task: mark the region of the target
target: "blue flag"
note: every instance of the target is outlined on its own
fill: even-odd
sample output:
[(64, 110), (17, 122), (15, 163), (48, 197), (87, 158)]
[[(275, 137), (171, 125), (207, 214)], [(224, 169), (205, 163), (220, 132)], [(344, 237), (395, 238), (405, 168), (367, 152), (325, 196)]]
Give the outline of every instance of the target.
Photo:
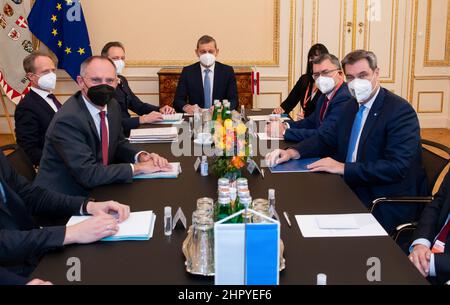
[(80, 2), (80, 0), (36, 0), (34, 5), (28, 17), (29, 28), (33, 34), (49, 48), (54, 52), (58, 59), (58, 68), (64, 69), (75, 80), (79, 73), (81, 63), (92, 54), (87, 28)]

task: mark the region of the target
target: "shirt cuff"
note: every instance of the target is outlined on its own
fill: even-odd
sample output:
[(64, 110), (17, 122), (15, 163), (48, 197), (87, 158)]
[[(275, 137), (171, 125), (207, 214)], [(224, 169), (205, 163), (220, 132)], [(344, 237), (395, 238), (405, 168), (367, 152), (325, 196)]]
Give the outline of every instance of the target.
[(428, 240), (424, 238), (421, 238), (414, 240), (409, 249), (410, 254), (413, 250), (414, 246), (418, 245), (422, 245), (428, 248), (432, 247), (431, 246), (431, 242)]
[[(134, 163), (137, 163), (138, 161), (138, 157), (141, 153), (145, 153), (149, 154), (148, 152), (144, 151), (140, 151), (135, 155), (134, 159)], [(132, 165), (132, 169), (134, 170), (134, 168)]]
[(435, 261), (435, 255), (433, 252), (431, 255), (429, 269), (429, 275), (430, 277), (434, 277), (436, 276)]

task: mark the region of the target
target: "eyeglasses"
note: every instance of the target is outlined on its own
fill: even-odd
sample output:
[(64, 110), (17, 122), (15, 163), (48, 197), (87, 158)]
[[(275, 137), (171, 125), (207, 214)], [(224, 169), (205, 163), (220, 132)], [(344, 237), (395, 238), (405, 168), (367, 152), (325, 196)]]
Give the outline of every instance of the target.
[(340, 69), (334, 69), (332, 70), (325, 70), (318, 73), (313, 73), (312, 76), (314, 80), (316, 80), (321, 76), (328, 77), (326, 76), (331, 76), (333, 72), (338, 71), (340, 71)]
[(85, 79), (87, 79), (94, 85), (104, 84), (105, 83), (109, 85), (112, 85), (117, 82), (117, 78), (104, 78), (106, 79), (94, 77), (93, 78), (89, 78), (85, 77)]

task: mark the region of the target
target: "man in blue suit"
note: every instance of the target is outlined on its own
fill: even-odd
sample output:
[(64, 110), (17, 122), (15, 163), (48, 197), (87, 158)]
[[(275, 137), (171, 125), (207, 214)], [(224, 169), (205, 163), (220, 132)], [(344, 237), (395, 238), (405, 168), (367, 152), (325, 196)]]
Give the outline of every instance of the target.
[(266, 130), (269, 136), (283, 138), (287, 141), (298, 142), (322, 132), (327, 129), (340, 119), (342, 110), (347, 102), (353, 99), (344, 80), (343, 74), (339, 60), (336, 56), (329, 54), (322, 54), (313, 61), (313, 75), (316, 85), (323, 94), (319, 97), (315, 111), (305, 119), (297, 121), (290, 121), (283, 123), (276, 121), (271, 121)]
[(425, 207), (421, 216), (417, 229), (414, 231), (413, 240), (409, 257), (411, 261), (421, 273), (423, 275), (429, 278), (431, 282), (440, 284), (450, 280), (450, 187), (450, 171), (446, 176), (438, 192), (435, 196), (433, 202)]
[(51, 282), (38, 279), (29, 280), (24, 277), (18, 275), (9, 271), (6, 269), (2, 267), (0, 267), (0, 285), (52, 285), (52, 283)]
[[(407, 101), (379, 85), (379, 71), (375, 54), (368, 51), (358, 50), (348, 54), (341, 62), (348, 82), (349, 90), (356, 100), (348, 103), (343, 110), (341, 119), (333, 127), (286, 150), (276, 150), (265, 156), (269, 167), (293, 159), (313, 157), (322, 157), (324, 158), (310, 165), (309, 169), (314, 172), (327, 172), (341, 175), (365, 205), (369, 206), (374, 199), (383, 196), (419, 196), (428, 194), (426, 177), (421, 161), (420, 129), (417, 114)], [(374, 215), (388, 232), (392, 231), (397, 223), (410, 221), (417, 218), (420, 212), (418, 207), (406, 205), (386, 205), (379, 209)]]
[(177, 87), (174, 99), (173, 105), (177, 112), (185, 112), (191, 114), (200, 108), (207, 109), (212, 108), (214, 100), (228, 100), (232, 110), (237, 108), (238, 104), (238, 97), (236, 81), (234, 71), (232, 67), (216, 61), (219, 51), (216, 42), (212, 37), (205, 35), (200, 38), (197, 43), (196, 55), (199, 57), (199, 62), (183, 68)]

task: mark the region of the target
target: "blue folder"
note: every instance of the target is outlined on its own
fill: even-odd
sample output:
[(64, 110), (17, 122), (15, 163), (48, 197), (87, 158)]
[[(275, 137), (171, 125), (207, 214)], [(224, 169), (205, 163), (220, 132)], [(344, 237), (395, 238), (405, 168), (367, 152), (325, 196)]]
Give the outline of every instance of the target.
[(306, 172), (310, 172), (307, 168), (308, 165), (320, 160), (320, 158), (308, 158), (304, 159), (292, 160), (278, 165), (274, 167), (269, 168), (272, 173), (287, 173)]

